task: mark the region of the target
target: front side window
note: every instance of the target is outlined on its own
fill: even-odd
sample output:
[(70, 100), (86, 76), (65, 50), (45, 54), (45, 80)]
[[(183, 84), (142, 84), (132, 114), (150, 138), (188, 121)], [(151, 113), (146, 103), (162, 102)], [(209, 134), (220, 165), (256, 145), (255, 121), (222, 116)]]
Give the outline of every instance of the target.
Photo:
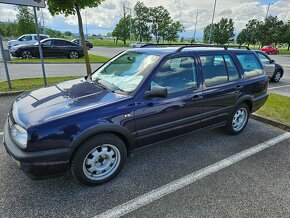
[(210, 87), (211, 86), (219, 85), (220, 84), (227, 83), (228, 81), (228, 77), (226, 65), (225, 61), (222, 55), (210, 55), (206, 56), (201, 56), (202, 67), (203, 71), (204, 79), (206, 86)]
[(139, 85), (150, 73), (152, 69), (157, 63), (160, 56), (143, 53), (129, 51), (121, 54), (111, 60), (104, 65), (100, 68), (91, 76), (92, 82), (99, 83), (115, 91), (122, 91), (128, 93), (133, 92)]
[(168, 91), (169, 94), (196, 88), (197, 87), (196, 72), (195, 63), (193, 57), (179, 57), (177, 58), (173, 58), (166, 61), (159, 69), (157, 73), (151, 82), (151, 88), (155, 86), (158, 86), (167, 87)]
[(18, 40), (21, 41), (31, 41), (32, 40), (32, 36), (27, 35), (22, 37)]
[(239, 60), (244, 70), (245, 77), (249, 78), (250, 77), (258, 76), (263, 74), (263, 70), (261, 65), (260, 64), (258, 60), (254, 54), (240, 54), (236, 56)]

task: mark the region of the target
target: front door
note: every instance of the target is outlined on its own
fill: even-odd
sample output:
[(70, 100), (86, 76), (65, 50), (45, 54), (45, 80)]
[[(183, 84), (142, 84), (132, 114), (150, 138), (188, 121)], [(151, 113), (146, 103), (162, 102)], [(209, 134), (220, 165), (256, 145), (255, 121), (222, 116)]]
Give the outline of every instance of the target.
[(264, 69), (266, 73), (269, 77), (272, 77), (275, 71), (275, 64), (271, 62), (273, 61), (266, 55), (260, 52), (258, 52), (258, 55), (263, 65)]
[(135, 110), (135, 122), (137, 133), (137, 140), (139, 145), (144, 145), (175, 136), (182, 133), (194, 130), (199, 123), (199, 117), (202, 112), (202, 108), (200, 106), (200, 101), (202, 101), (202, 91), (200, 88), (200, 82), (197, 78), (196, 67), (195, 61), (193, 57), (175, 57), (167, 60), (160, 66), (155, 75), (148, 83), (145, 90), (149, 90), (154, 86), (168, 87), (168, 94), (167, 98), (162, 98), (144, 99), (144, 92), (137, 96), (135, 100), (136, 109)]

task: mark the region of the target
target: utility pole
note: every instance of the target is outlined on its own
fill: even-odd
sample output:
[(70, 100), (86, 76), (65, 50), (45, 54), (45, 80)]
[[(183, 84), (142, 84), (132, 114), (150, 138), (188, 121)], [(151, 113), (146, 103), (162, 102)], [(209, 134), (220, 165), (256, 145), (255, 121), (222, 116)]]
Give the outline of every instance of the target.
[(270, 6), (274, 4), (275, 3), (269, 3), (267, 9), (267, 11), (265, 19), (269, 18), (268, 17)]
[(195, 28), (194, 31), (194, 43), (195, 41), (196, 37), (196, 33), (198, 18), (198, 14), (203, 12), (197, 11), (196, 14)]
[(214, 16), (215, 16), (216, 4), (216, 0), (215, 0), (214, 5), (214, 7), (213, 12), (211, 25), (210, 32), (209, 40), (209, 44), (211, 44), (211, 40), (213, 28)]
[(131, 8), (129, 9), (130, 11), (130, 48), (132, 44), (132, 19)]

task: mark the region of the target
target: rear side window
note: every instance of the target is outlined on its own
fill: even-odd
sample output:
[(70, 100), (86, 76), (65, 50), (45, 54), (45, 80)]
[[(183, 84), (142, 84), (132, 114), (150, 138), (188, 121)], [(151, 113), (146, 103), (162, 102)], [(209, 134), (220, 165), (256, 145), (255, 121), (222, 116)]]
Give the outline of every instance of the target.
[(263, 70), (261, 65), (260, 64), (258, 60), (254, 54), (241, 54), (237, 55), (237, 57), (239, 60), (244, 70), (245, 77), (250, 78), (248, 77), (253, 77), (258, 76), (263, 74)]
[(200, 57), (202, 64), (203, 71), (205, 83), (207, 87), (213, 86), (226, 83), (230, 81), (234, 81), (239, 79), (239, 75), (236, 67), (230, 55), (210, 55), (208, 56), (202, 56)]

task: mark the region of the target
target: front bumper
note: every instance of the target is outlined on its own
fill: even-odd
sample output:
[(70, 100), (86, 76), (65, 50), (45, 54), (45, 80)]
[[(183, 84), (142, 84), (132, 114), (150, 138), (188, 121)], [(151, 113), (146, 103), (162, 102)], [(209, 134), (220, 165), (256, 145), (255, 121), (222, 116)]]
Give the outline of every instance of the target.
[(55, 149), (42, 151), (29, 152), (25, 151), (18, 147), (18, 146), (12, 139), (10, 133), (10, 129), (7, 118), (5, 125), (3, 139), (3, 143), (7, 152), (11, 159), (29, 178), (34, 179), (42, 179), (59, 175), (65, 173), (69, 168), (69, 161), (72, 153), (72, 149), (68, 148)]

